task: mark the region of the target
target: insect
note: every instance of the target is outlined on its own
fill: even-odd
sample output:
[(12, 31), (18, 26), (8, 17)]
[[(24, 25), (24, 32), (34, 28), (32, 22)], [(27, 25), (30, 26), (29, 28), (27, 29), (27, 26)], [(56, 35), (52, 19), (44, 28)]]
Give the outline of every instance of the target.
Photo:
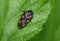
[(21, 28), (25, 27), (30, 21), (31, 23), (31, 21), (33, 17), (33, 11), (31, 10), (27, 10), (29, 11), (22, 11), (25, 13), (23, 13), (18, 21), (18, 27)]

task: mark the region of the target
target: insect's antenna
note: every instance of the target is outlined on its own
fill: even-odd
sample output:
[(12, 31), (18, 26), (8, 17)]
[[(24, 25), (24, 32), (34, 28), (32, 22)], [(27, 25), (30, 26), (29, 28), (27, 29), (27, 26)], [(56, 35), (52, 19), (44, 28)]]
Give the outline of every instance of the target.
[(26, 11), (21, 11), (24, 12)]
[(21, 12), (25, 12), (27, 11), (23, 11)]

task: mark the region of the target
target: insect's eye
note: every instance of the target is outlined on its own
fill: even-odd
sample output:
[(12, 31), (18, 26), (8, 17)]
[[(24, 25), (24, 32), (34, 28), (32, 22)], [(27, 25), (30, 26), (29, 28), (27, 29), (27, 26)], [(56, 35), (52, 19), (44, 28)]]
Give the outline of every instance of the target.
[(29, 16), (32, 16), (32, 13), (29, 12)]

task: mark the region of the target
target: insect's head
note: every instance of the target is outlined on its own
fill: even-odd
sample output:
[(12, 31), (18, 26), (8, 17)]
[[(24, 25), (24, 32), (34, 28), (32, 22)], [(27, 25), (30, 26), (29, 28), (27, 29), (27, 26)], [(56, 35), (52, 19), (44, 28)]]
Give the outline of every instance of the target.
[(28, 14), (33, 15), (33, 11), (32, 10), (29, 10), (25, 11), (22, 12), (26, 13), (30, 13)]
[(28, 10), (29, 14), (33, 15), (33, 11), (32, 10)]

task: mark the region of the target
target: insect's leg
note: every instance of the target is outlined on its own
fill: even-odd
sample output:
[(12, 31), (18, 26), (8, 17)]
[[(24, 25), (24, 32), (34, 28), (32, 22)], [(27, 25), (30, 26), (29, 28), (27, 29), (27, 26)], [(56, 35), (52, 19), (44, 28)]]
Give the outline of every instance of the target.
[(32, 20), (30, 20), (31, 22), (32, 24)]
[(32, 21), (31, 22), (32, 24)]

